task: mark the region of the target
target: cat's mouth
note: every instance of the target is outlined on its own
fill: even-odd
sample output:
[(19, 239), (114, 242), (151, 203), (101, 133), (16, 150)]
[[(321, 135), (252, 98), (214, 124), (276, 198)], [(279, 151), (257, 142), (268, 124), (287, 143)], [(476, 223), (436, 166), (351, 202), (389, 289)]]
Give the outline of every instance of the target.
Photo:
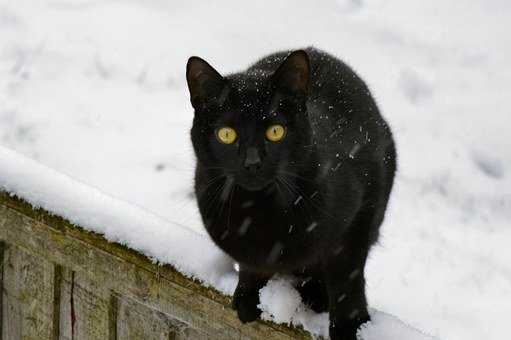
[(260, 177), (249, 177), (251, 178), (243, 177), (238, 177), (240, 178), (236, 178), (236, 182), (239, 186), (248, 191), (258, 191), (266, 189), (272, 182), (272, 180), (266, 178)]

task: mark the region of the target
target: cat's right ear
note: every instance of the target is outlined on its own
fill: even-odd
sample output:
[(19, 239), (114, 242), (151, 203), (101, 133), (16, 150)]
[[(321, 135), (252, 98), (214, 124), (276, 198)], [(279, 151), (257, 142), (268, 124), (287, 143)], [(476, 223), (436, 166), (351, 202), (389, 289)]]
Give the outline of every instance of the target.
[(287, 57), (281, 64), (272, 76), (272, 80), (275, 85), (275, 87), (283, 93), (298, 98), (306, 98), (309, 92), (310, 70), (310, 61), (307, 53), (303, 50), (296, 50), (287, 56)]
[(196, 109), (202, 109), (211, 105), (221, 105), (227, 96), (228, 88), (226, 80), (209, 64), (204, 60), (195, 56), (193, 56), (188, 59), (186, 70), (186, 75), (192, 106)]

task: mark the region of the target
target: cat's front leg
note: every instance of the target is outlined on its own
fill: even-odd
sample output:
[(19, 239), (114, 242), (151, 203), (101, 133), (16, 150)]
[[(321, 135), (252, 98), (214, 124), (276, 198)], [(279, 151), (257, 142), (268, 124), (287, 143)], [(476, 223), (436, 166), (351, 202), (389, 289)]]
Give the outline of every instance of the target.
[(260, 289), (264, 287), (268, 281), (269, 277), (268, 275), (261, 274), (250, 271), (240, 265), (239, 277), (239, 281), (233, 296), (232, 305), (237, 312), (240, 321), (244, 323), (254, 321), (259, 318), (261, 311), (257, 306), (260, 304), (259, 293)]
[[(357, 340), (356, 334), (358, 329), (361, 325), (369, 320), (365, 290), (364, 268), (365, 258), (348, 257), (339, 257), (330, 261), (325, 267), (325, 278), (327, 289), (329, 305), (330, 321), (329, 331), (331, 340)], [(350, 254), (352, 257), (356, 254)]]

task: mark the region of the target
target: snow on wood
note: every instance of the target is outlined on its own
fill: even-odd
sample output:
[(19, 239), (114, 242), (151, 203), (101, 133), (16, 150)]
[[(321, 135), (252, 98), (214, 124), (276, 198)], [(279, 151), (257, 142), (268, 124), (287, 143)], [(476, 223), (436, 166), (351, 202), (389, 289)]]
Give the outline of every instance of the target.
[[(408, 324), (446, 339), (500, 339), (507, 334), (507, 318), (511, 310), (511, 283), (511, 228), (511, 151), (509, 101), (511, 47), (503, 42), (509, 33), (510, 1), (336, 0), (319, 5), (313, 1), (282, 0), (271, 5), (258, 1), (244, 2), (242, 7), (233, 0), (208, 3), (193, 1), (138, 1), (120, 2), (4, 0), (0, 6), (0, 144), (96, 188), (81, 198), (81, 185), (73, 189), (75, 181), (61, 180), (66, 190), (53, 198), (52, 183), (37, 189), (23, 184), (48, 180), (27, 164), (28, 169), (0, 168), (2, 183), (42, 206), (104, 233), (107, 238), (124, 242), (157, 259), (181, 266), (182, 272), (203, 274), (202, 281), (230, 293), (237, 281), (230, 262), (206, 240), (191, 190), (194, 160), (189, 138), (192, 115), (186, 88), (184, 69), (188, 55), (201, 55), (225, 73), (240, 70), (263, 55), (281, 49), (314, 45), (344, 59), (367, 81), (394, 133), (397, 141), (399, 172), (379, 244), (371, 252), (366, 271), (369, 306), (397, 316)], [(5, 162), (21, 158), (2, 152)], [(167, 240), (176, 239), (175, 250), (166, 247)], [(179, 242), (191, 238), (196, 249)], [(91, 215), (79, 215), (85, 208)], [(188, 259), (179, 254), (188, 250)]]
[[(142, 209), (106, 195), (98, 190), (81, 183), (5, 148), (0, 147), (0, 189), (8, 192), (28, 202), (34, 207), (39, 207), (58, 215), (83, 228), (101, 234), (108, 240), (122, 244), (149, 256), (155, 261), (169, 264), (187, 276), (193, 278), (226, 294), (232, 295), (236, 282), (236, 273), (232, 262), (223, 255), (206, 236), (201, 235), (148, 213)], [(273, 281), (261, 291), (261, 307), (265, 314), (265, 318), (280, 323), (299, 325), (316, 335), (327, 335), (328, 319), (325, 314), (317, 316), (303, 306), (298, 293), (285, 278), (281, 278)], [(42, 285), (34, 281), (38, 291), (46, 287), (48, 294), (40, 294), (47, 306), (52, 304), (52, 284)], [(38, 321), (43, 315), (42, 328), (50, 322), (53, 309), (51, 307), (43, 313), (36, 311), (33, 317)], [(79, 323), (81, 333), (100, 332), (105, 330), (100, 324), (90, 325)], [(412, 334), (421, 334), (412, 328), (398, 323), (397, 319), (388, 318), (398, 325), (402, 325), (403, 331)], [(13, 290), (20, 283), (13, 281), (5, 281), (12, 283), (5, 288)], [(9, 324), (19, 325), (19, 332), (23, 331), (23, 323), (10, 320)], [(69, 285), (64, 285), (61, 295), (69, 296)], [(91, 280), (84, 277), (79, 281), (83, 285)], [(63, 321), (63, 331), (68, 330), (67, 324), (64, 316)], [(99, 265), (92, 262), (89, 274)], [(35, 248), (46, 249), (49, 244), (41, 244)], [(81, 312), (81, 317), (88, 321), (95, 313), (87, 317)], [(385, 322), (370, 328), (383, 327), (382, 332), (386, 326)], [(13, 279), (19, 275), (13, 273), (5, 277)], [(12, 308), (21, 308), (16, 303), (11, 303)], [(37, 301), (39, 295), (34, 295), (31, 301)], [(29, 241), (31, 236), (27, 235), (21, 238)], [(82, 300), (78, 299), (77, 306), (81, 306)], [(95, 304), (103, 305), (103, 299)], [(84, 305), (82, 309), (86, 312), (88, 307)], [(37, 277), (48, 277), (44, 273)], [(13, 229), (7, 232), (19, 233)], [(9, 228), (9, 223), (2, 224)], [(57, 270), (48, 265), (51, 270)], [(42, 270), (43, 266), (35, 269)], [(63, 316), (70, 314), (63, 312)]]

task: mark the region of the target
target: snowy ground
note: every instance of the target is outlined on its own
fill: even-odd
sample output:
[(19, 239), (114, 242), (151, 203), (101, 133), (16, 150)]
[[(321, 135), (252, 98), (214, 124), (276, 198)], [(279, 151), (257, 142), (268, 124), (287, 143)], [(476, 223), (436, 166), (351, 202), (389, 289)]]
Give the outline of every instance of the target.
[[(154, 239), (173, 236), (175, 222), (203, 233), (192, 196), (193, 155), (188, 135), (192, 117), (183, 70), (188, 56), (198, 54), (225, 72), (239, 70), (266, 53), (281, 49), (314, 45), (342, 57), (358, 71), (369, 84), (394, 131), (398, 146), (400, 170), (379, 246), (373, 250), (367, 271), (370, 306), (397, 316), (406, 323), (446, 340), (503, 339), (511, 310), (511, 148), (509, 96), (511, 79), (510, 2), (503, 0), (426, 1), (420, 0), (354, 0), (320, 1), (273, 0), (271, 4), (258, 1), (243, 3), (236, 1), (141, 1), (59, 0), (48, 1), (0, 0), (0, 144), (120, 199), (137, 205), (162, 218), (146, 216)], [(0, 167), (0, 182), (7, 188), (14, 175)], [(153, 257), (161, 254), (145, 239), (143, 249)], [(233, 278), (227, 283), (209, 279), (211, 284), (226, 284), (222, 291), (230, 291)], [(109, 235), (113, 239), (126, 240), (133, 236), (127, 230), (125, 235)], [(384, 314), (378, 314), (376, 323), (391, 323)], [(367, 328), (363, 336), (368, 340), (378, 338)], [(1, 162), (20, 158), (6, 154)], [(207, 239), (196, 235), (198, 240), (208, 245)], [(194, 234), (179, 229), (178, 235)]]

